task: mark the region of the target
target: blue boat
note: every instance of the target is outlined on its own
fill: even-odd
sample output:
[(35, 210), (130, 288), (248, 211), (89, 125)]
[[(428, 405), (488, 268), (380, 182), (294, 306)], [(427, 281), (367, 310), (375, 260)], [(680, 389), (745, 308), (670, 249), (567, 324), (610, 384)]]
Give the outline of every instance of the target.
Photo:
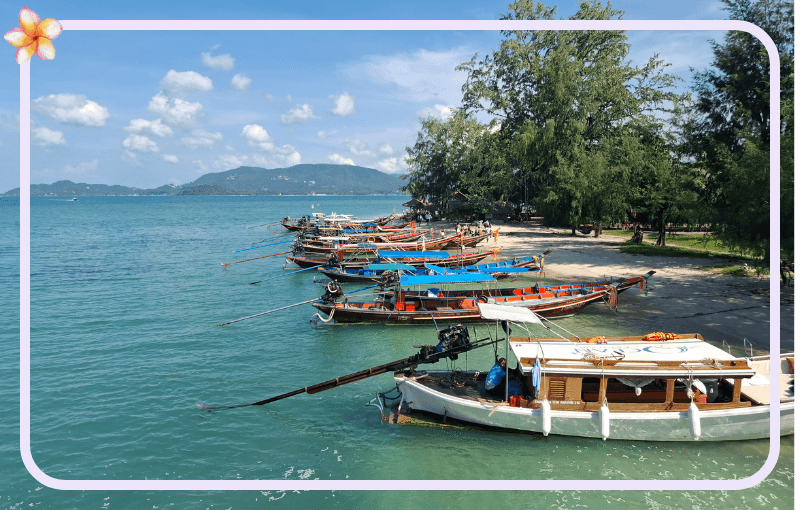
[[(461, 268), (448, 268), (429, 263), (422, 267), (399, 263), (382, 263), (370, 264), (360, 267), (343, 267), (335, 265), (327, 265), (317, 268), (319, 272), (334, 280), (342, 282), (379, 282), (387, 278), (390, 273), (401, 277), (412, 276), (459, 275), (481, 274), (497, 278), (507, 277), (513, 274), (531, 273), (538, 274), (543, 274), (542, 268), (544, 255), (539, 257), (535, 256), (501, 262), (465, 266)], [(424, 252), (428, 255), (435, 252)]]

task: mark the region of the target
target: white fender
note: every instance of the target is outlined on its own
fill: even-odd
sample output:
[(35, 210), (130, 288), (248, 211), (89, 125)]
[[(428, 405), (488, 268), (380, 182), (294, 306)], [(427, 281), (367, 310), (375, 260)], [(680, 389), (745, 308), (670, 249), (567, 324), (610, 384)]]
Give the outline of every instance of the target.
[(694, 439), (694, 440), (698, 440), (701, 435), (700, 410), (696, 405), (693, 400), (689, 407), (688, 414), (690, 427), (690, 431)]
[(599, 408), (600, 430), (601, 436), (604, 441), (609, 437), (610, 433), (610, 412), (608, 407), (605, 403)]
[(542, 432), (545, 437), (550, 433), (551, 429), (551, 424), (552, 416), (550, 403), (546, 399), (541, 402), (542, 428)]

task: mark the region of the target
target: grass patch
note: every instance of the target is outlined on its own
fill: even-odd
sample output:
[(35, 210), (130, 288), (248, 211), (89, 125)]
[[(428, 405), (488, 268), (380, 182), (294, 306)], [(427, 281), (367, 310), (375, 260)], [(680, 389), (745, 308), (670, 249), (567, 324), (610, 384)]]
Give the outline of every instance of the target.
[(742, 260), (743, 257), (726, 253), (720, 253), (676, 246), (657, 246), (653, 244), (643, 243), (641, 244), (626, 244), (619, 247), (619, 251), (623, 253), (637, 255), (674, 257), (691, 258), (721, 259), (732, 260)]
[(719, 266), (701, 266), (700, 269), (701, 269), (715, 273), (741, 277), (748, 276), (767, 275), (771, 274), (768, 267), (756, 267), (740, 265), (721, 265)]

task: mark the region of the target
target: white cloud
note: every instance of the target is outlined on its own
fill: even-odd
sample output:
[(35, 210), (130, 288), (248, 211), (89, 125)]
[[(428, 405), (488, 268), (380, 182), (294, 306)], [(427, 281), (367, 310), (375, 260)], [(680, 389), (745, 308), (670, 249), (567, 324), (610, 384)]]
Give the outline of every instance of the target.
[(95, 159), (90, 162), (83, 162), (79, 163), (76, 167), (70, 165), (66, 165), (63, 170), (65, 173), (72, 174), (84, 174), (89, 171), (97, 168), (99, 160)]
[(384, 144), (384, 145), (380, 147), (378, 152), (382, 155), (390, 155), (394, 152), (392, 148), (389, 144)]
[(284, 167), (288, 167), (302, 163), (301, 162), (301, 156), (291, 145), (284, 145), (283, 147), (277, 148), (273, 152), (266, 155), (264, 154), (254, 154), (251, 159), (253, 164), (267, 168)]
[(159, 152), (159, 148), (157, 144), (146, 136), (134, 134), (130, 134), (122, 143), (124, 147), (132, 151), (145, 152)]
[(326, 139), (328, 135), (325, 131), (319, 131), (316, 136), (319, 139)]
[(237, 168), (246, 164), (248, 159), (247, 156), (229, 155), (219, 155), (213, 165), (213, 166), (227, 170)]
[(212, 80), (193, 71), (179, 72), (171, 69), (162, 80), (161, 85), (163, 89), (176, 92), (191, 90), (208, 91), (213, 89)]
[(233, 76), (231, 82), (231, 86), (237, 90), (244, 91), (248, 89), (252, 83), (252, 79), (240, 73)]
[(168, 126), (162, 123), (161, 119), (157, 119), (154, 121), (149, 121), (145, 119), (134, 119), (129, 122), (129, 125), (124, 130), (133, 133), (138, 133), (147, 132), (160, 137), (171, 136), (173, 133), (172, 129)]
[(61, 122), (78, 124), (88, 126), (104, 126), (106, 120), (111, 116), (107, 108), (101, 106), (96, 102), (88, 100), (84, 95), (66, 94), (62, 94), (54, 95), (52, 94), (46, 97), (42, 97), (38, 98), (33, 101), (34, 106), (37, 110), (47, 114)]
[(219, 132), (213, 133), (200, 129), (194, 129), (189, 136), (181, 139), (181, 143), (193, 149), (196, 149), (200, 147), (209, 147), (214, 144), (214, 143), (223, 139), (223, 135)]
[(243, 126), (240, 136), (246, 139), (248, 145), (267, 151), (270, 151), (274, 149), (274, 145), (271, 138), (262, 126), (254, 124)]
[(202, 60), (202, 64), (210, 68), (218, 70), (230, 70), (234, 68), (235, 58), (228, 54), (213, 56), (208, 52), (201, 53)]
[(363, 141), (357, 138), (349, 138), (345, 140), (345, 144), (348, 148), (352, 154), (359, 156), (374, 157), (375, 155), (372, 151), (368, 149)]
[(401, 99), (418, 102), (436, 100), (459, 104), (462, 98), (461, 88), (467, 77), (465, 71), (456, 71), (455, 67), (469, 60), (474, 52), (461, 47), (448, 51), (434, 51), (420, 50), (412, 54), (380, 55), (368, 56), (360, 62), (346, 66), (342, 71), (348, 77), (361, 80), (369, 80), (382, 85), (392, 85), (399, 89)]
[(33, 128), (32, 131), (33, 137), (37, 144), (42, 146), (53, 145), (68, 145), (63, 136), (63, 132), (49, 129), (45, 127)]
[(208, 171), (208, 166), (203, 163), (203, 161), (199, 160), (193, 160), (192, 163), (194, 165), (201, 171), (206, 172)]
[(152, 98), (148, 106), (148, 110), (161, 116), (166, 123), (174, 126), (189, 127), (193, 125), (202, 112), (203, 107), (200, 103), (194, 102), (190, 102), (177, 98), (170, 98), (160, 93)]
[(434, 106), (425, 108), (416, 112), (418, 118), (424, 119), (430, 117), (442, 120), (446, 120), (452, 117), (455, 109), (455, 107), (439, 104), (435, 104)]
[(178, 163), (178, 159), (177, 156), (173, 155), (165, 155), (167, 154), (163, 155), (163, 159), (168, 162), (173, 163), (173, 164)]
[(397, 157), (392, 157), (382, 160), (377, 163), (378, 169), (386, 173), (393, 174), (402, 173), (406, 170), (400, 164)]
[(353, 160), (349, 158), (346, 158), (336, 153), (328, 156), (328, 159), (332, 161), (337, 164), (349, 165), (356, 166)]
[(313, 108), (308, 104), (304, 104), (300, 105), (297, 105), (291, 109), (288, 113), (281, 115), (281, 120), (283, 124), (302, 123), (307, 121), (307, 120), (320, 118), (313, 114)]
[(335, 101), (335, 105), (331, 112), (336, 115), (343, 116), (347, 116), (355, 114), (354, 97), (349, 95), (346, 91), (342, 94), (337, 96), (335, 95), (328, 96)]
[(213, 51), (221, 47), (221, 44), (219, 43), (217, 44), (216, 44), (210, 48)]

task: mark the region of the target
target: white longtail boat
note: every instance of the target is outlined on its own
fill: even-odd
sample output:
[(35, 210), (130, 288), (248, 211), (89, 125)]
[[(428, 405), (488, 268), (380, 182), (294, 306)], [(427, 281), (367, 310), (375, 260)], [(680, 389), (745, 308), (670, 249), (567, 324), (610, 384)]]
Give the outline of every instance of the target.
[[(645, 441), (715, 441), (769, 438), (770, 407), (779, 406), (781, 435), (793, 435), (794, 393), (794, 355), (781, 355), (781, 373), (776, 375), (780, 385), (780, 401), (770, 401), (770, 362), (768, 356), (752, 358), (736, 357), (708, 343), (698, 334), (656, 333), (634, 337), (593, 337), (589, 338), (535, 337), (529, 333), (529, 337), (508, 337), (506, 351), (512, 352), (518, 361), (517, 376), (521, 382), (523, 395), (502, 399), (488, 395), (484, 390), (486, 372), (422, 371), (395, 372), (396, 389), (401, 393), (398, 409), (390, 415), (389, 422), (400, 422), (412, 412), (420, 411), (484, 426), (560, 435)], [(479, 303), (483, 318), (524, 326), (542, 324), (541, 319), (528, 309)]]

